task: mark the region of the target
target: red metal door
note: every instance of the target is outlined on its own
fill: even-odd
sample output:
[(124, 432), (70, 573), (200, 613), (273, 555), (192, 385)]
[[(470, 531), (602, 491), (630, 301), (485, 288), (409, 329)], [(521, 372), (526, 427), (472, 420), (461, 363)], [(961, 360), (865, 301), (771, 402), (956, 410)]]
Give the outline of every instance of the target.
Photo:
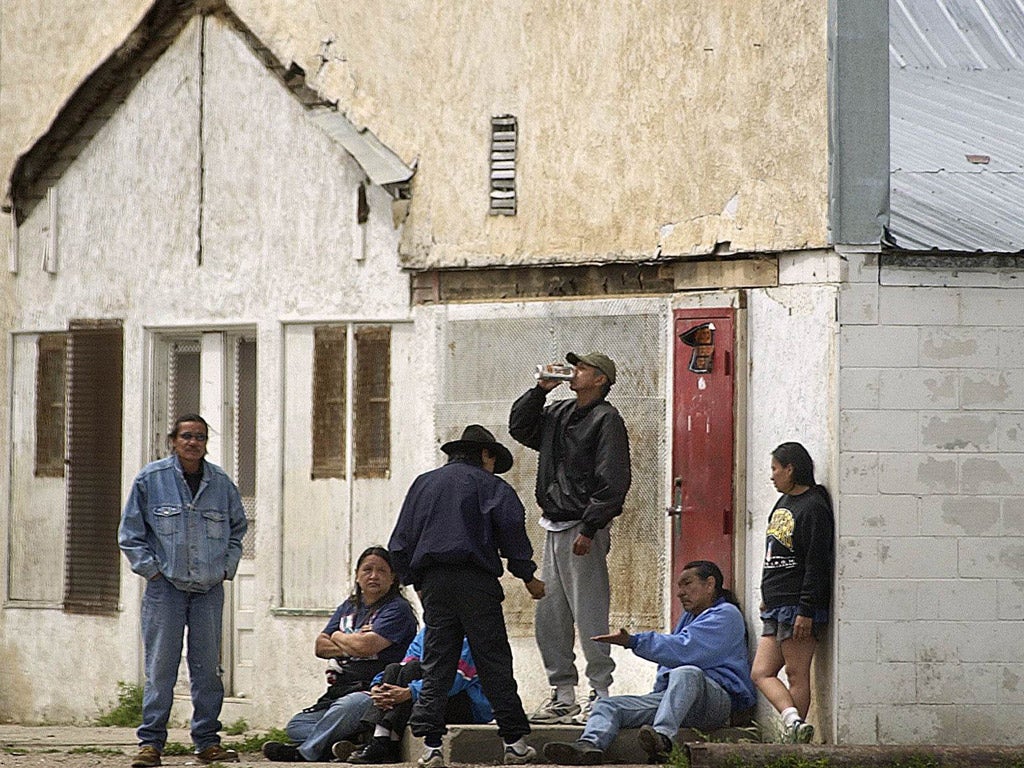
[[(734, 343), (735, 311), (730, 308), (717, 309), (679, 310), (674, 311), (674, 389), (672, 473), (673, 483), (671, 499), (673, 580), (686, 562), (699, 559), (714, 561), (721, 568), (727, 587), (733, 588), (734, 456)], [(673, 599), (673, 620), (677, 619), (682, 608)]]

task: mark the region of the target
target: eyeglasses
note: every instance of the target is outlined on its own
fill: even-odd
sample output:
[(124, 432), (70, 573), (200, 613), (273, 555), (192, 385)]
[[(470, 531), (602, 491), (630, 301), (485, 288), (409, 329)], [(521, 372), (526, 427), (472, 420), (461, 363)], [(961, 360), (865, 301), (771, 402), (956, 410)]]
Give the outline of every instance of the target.
[(184, 441), (189, 441), (194, 440), (198, 442), (206, 442), (208, 439), (208, 435), (202, 433), (182, 432), (177, 435), (177, 437)]

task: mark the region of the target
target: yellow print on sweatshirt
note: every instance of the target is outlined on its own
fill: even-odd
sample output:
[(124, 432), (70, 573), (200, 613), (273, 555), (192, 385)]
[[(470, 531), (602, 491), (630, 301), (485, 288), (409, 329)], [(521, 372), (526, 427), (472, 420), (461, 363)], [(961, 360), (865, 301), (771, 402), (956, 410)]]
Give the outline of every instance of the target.
[(792, 550), (793, 546), (794, 519), (790, 510), (783, 508), (777, 508), (772, 516), (767, 532), (768, 536), (774, 538), (787, 549)]

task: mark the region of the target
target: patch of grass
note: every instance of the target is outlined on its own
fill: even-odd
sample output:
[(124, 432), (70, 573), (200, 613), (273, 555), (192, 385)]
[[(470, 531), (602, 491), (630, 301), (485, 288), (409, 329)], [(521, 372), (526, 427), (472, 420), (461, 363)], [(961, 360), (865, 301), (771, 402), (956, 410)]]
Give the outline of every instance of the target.
[(141, 686), (118, 681), (117, 703), (107, 712), (99, 716), (96, 721), (96, 725), (104, 726), (137, 727), (142, 723), (142, 704), (143, 690)]
[(285, 731), (281, 729), (271, 729), (270, 732), (253, 734), (240, 741), (233, 741), (224, 743), (225, 748), (233, 749), (240, 753), (259, 753), (266, 742), (271, 741), (277, 741), (287, 743), (291, 742)]
[[(762, 768), (833, 768), (833, 762), (828, 758), (824, 757), (816, 759), (811, 759), (797, 755), (787, 755), (767, 762), (763, 764)], [(739, 757), (729, 759), (728, 764), (731, 768), (744, 768), (745, 765)]]
[(164, 745), (163, 755), (174, 756), (182, 756), (194, 754), (194, 749), (191, 745), (187, 745), (177, 742), (169, 742)]
[(666, 760), (666, 764), (672, 768), (690, 768), (690, 762), (686, 750), (678, 744), (674, 744)]
[(244, 734), (249, 728), (247, 721), (244, 719), (238, 719), (233, 723), (224, 728), (225, 734), (235, 736)]
[(760, 724), (755, 721), (753, 725), (735, 728), (744, 734), (743, 738), (738, 739), (738, 743), (763, 743), (763, 733)]
[(927, 755), (914, 755), (904, 760), (898, 760), (893, 763), (892, 768), (937, 768), (940, 764), (933, 756)]
[(124, 753), (122, 749), (100, 747), (96, 746), (79, 746), (68, 750), (69, 754), (86, 754), (109, 755), (123, 755)]

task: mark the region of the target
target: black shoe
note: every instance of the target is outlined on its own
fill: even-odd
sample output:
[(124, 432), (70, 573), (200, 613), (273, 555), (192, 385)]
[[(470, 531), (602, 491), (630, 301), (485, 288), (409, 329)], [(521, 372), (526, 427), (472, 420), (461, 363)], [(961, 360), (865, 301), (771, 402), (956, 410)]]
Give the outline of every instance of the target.
[(550, 742), (544, 745), (543, 752), (544, 757), (550, 762), (561, 765), (598, 765), (603, 762), (604, 752), (589, 742), (579, 740), (573, 743), (559, 742)]
[(651, 725), (642, 725), (639, 731), (639, 741), (641, 746), (648, 755), (651, 762), (665, 762), (671, 752), (673, 747), (673, 743), (671, 739), (657, 731)]
[(351, 754), (347, 762), (353, 764), (386, 764), (402, 762), (400, 754), (400, 741), (392, 741), (389, 737), (373, 737), (362, 749)]
[(272, 741), (268, 741), (263, 746), (262, 750), (263, 754), (268, 760), (278, 762), (304, 762), (305, 758), (299, 752), (295, 745)]

